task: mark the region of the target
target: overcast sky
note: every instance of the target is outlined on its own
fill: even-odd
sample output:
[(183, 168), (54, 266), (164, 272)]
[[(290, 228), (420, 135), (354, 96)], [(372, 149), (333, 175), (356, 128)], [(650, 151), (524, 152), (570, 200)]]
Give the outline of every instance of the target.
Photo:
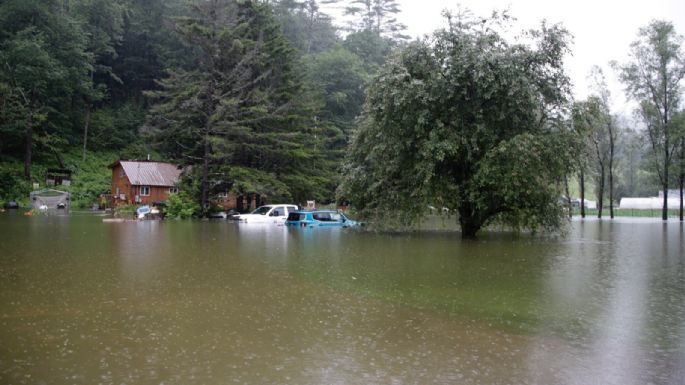
[(574, 84), (574, 92), (577, 98), (585, 98), (588, 93), (587, 74), (593, 65), (598, 65), (603, 68), (611, 89), (615, 108), (620, 109), (631, 109), (625, 106), (622, 87), (615, 79), (614, 72), (607, 63), (613, 59), (623, 63), (628, 59), (629, 45), (635, 40), (639, 28), (645, 26), (653, 19), (659, 19), (671, 21), (680, 35), (685, 34), (685, 0), (622, 0), (578, 0), (570, 1), (540, 0), (469, 0), (455, 1), (424, 0), (398, 0), (402, 8), (402, 14), (397, 18), (408, 26), (408, 34), (412, 36), (421, 36), (445, 25), (441, 13), (443, 9), (456, 9), (458, 5), (470, 9), (475, 15), (489, 15), (493, 9), (509, 9), (511, 15), (517, 19), (517, 30), (539, 27), (540, 20), (546, 19), (550, 23), (562, 23), (574, 37), (572, 48), (573, 56), (567, 58), (566, 63), (568, 73)]

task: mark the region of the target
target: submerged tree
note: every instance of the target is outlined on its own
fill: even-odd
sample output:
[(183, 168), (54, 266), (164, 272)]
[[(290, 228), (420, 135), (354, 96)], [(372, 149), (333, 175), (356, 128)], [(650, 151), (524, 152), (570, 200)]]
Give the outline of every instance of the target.
[(350, 199), (365, 217), (387, 220), (392, 216), (404, 224), (410, 224), (425, 215), (429, 205), (456, 209), (464, 238), (474, 237), (482, 227), (498, 219), (517, 227), (534, 228), (559, 228), (565, 217), (563, 205), (559, 202), (565, 173), (572, 168), (573, 142), (570, 130), (563, 123), (563, 112), (569, 96), (569, 81), (563, 70), (563, 56), (567, 51), (568, 34), (562, 27), (545, 25), (529, 34), (537, 46), (509, 43), (493, 29), (502, 17), (495, 16), (484, 24), (481, 19), (451, 19), (449, 28), (435, 33), (432, 39), (412, 43), (385, 66), (370, 88), (364, 114), (352, 143), (340, 195)]
[(663, 190), (663, 199), (662, 220), (668, 220), (668, 201), (669, 171), (677, 150), (682, 145), (676, 138), (676, 127), (672, 119), (678, 111), (682, 91), (681, 82), (685, 75), (685, 58), (681, 49), (682, 36), (678, 35), (671, 23), (663, 21), (653, 21), (647, 26), (640, 29), (638, 39), (631, 46), (631, 61), (623, 65), (616, 65), (620, 71), (620, 77), (625, 85), (628, 95), (640, 104), (638, 112), (646, 126), (656, 170)]

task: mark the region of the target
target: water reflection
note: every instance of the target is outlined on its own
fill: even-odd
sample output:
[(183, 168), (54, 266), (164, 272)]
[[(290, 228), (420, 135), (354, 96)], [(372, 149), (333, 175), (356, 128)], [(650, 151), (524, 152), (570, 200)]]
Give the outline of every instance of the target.
[(224, 221), (139, 222), (104, 224), (96, 217), (38, 218), (0, 216), (0, 231), (8, 236), (0, 246), (0, 383), (207, 384), (243, 383), (252, 384), (588, 384), (682, 384), (685, 364), (685, 272), (683, 227), (675, 223), (664, 226), (657, 222), (574, 222), (567, 237), (487, 235), (475, 242), (461, 242), (456, 235), (441, 232), (401, 235), (372, 234), (345, 229), (292, 229), (281, 226), (241, 225)]
[[(682, 266), (683, 254), (672, 253), (671, 249), (682, 250), (682, 229), (679, 225), (663, 226), (659, 223), (638, 221), (611, 223), (590, 221), (577, 223), (569, 243), (569, 253), (557, 258), (557, 262), (549, 274), (550, 295), (547, 299), (569, 324), (561, 327), (563, 340), (550, 343), (549, 330), (542, 331), (532, 345), (532, 369), (538, 373), (541, 365), (559, 368), (555, 383), (572, 384), (603, 383), (610, 384), (681, 383), (683, 379), (678, 372), (683, 364), (682, 352), (685, 348), (679, 336), (679, 325), (671, 321), (683, 319), (682, 284), (682, 270), (663, 265), (668, 260)], [(675, 297), (679, 303), (670, 303), (663, 309), (661, 301), (671, 302)]]

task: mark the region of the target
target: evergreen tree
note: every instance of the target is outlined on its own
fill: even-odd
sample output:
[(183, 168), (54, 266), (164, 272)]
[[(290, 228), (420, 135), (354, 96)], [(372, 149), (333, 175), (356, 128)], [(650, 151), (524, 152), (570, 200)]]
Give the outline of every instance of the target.
[(281, 26), (284, 35), (290, 41), (292, 45), (305, 54), (317, 53), (326, 51), (339, 40), (337, 34), (337, 30), (332, 23), (332, 18), (321, 9), (321, 4), (315, 0), (283, 0), (275, 2), (274, 13)]
[(397, 39), (406, 39), (409, 37), (403, 34), (407, 27), (398, 21), (396, 17), (401, 11), (399, 4), (396, 0), (351, 0), (349, 4), (345, 9), (345, 14), (354, 16), (355, 18), (351, 23), (350, 29), (354, 31), (369, 31), (379, 35), (387, 36)]
[(121, 79), (112, 71), (111, 64), (117, 56), (116, 48), (122, 41), (123, 7), (119, 2), (108, 0), (77, 0), (72, 8), (76, 17), (82, 21), (83, 28), (87, 39), (87, 50), (90, 55), (91, 63), (90, 76), (92, 91), (84, 96), (84, 103), (85, 115), (83, 125), (83, 146), (82, 157), (85, 161), (91, 122), (92, 109), (107, 97), (107, 91), (106, 80), (121, 83)]
[(227, 0), (213, 0), (193, 5), (193, 15), (176, 20), (176, 30), (188, 44), (195, 46), (199, 52), (198, 67), (194, 70), (175, 69), (166, 79), (160, 81), (161, 90), (147, 93), (159, 101), (148, 118), (148, 128), (161, 149), (184, 165), (193, 165), (201, 180), (198, 196), (203, 208), (207, 209), (212, 188), (228, 186), (238, 190), (252, 188), (274, 196), (294, 198), (281, 176), (295, 174), (303, 159), (311, 159), (311, 150), (300, 144), (306, 137), (301, 133), (302, 115), (297, 106), (301, 85), (295, 70), (294, 53), (274, 20), (269, 6), (259, 2)]
[(3, 64), (0, 70), (0, 82), (3, 86), (1, 122), (3, 137), (7, 134), (8, 140), (0, 145), (15, 144), (23, 141), (24, 175), (26, 179), (31, 179), (31, 166), (36, 145), (40, 146), (45, 152), (57, 152), (74, 137), (75, 129), (71, 116), (73, 101), (92, 93), (92, 83), (89, 77), (92, 67), (90, 56), (86, 51), (85, 35), (77, 22), (69, 16), (62, 2), (54, 0), (41, 1), (35, 0), (7, 0), (0, 5), (0, 60)]

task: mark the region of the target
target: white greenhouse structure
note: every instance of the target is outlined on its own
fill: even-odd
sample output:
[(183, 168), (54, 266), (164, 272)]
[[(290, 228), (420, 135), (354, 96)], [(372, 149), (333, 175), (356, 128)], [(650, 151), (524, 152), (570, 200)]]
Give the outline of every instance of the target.
[[(623, 198), (620, 200), (619, 209), (629, 209), (652, 210), (658, 210), (663, 208), (663, 198), (659, 197), (651, 197), (647, 198)], [(673, 197), (669, 197), (668, 202), (668, 209), (678, 209), (680, 204), (679, 199), (674, 199)]]

